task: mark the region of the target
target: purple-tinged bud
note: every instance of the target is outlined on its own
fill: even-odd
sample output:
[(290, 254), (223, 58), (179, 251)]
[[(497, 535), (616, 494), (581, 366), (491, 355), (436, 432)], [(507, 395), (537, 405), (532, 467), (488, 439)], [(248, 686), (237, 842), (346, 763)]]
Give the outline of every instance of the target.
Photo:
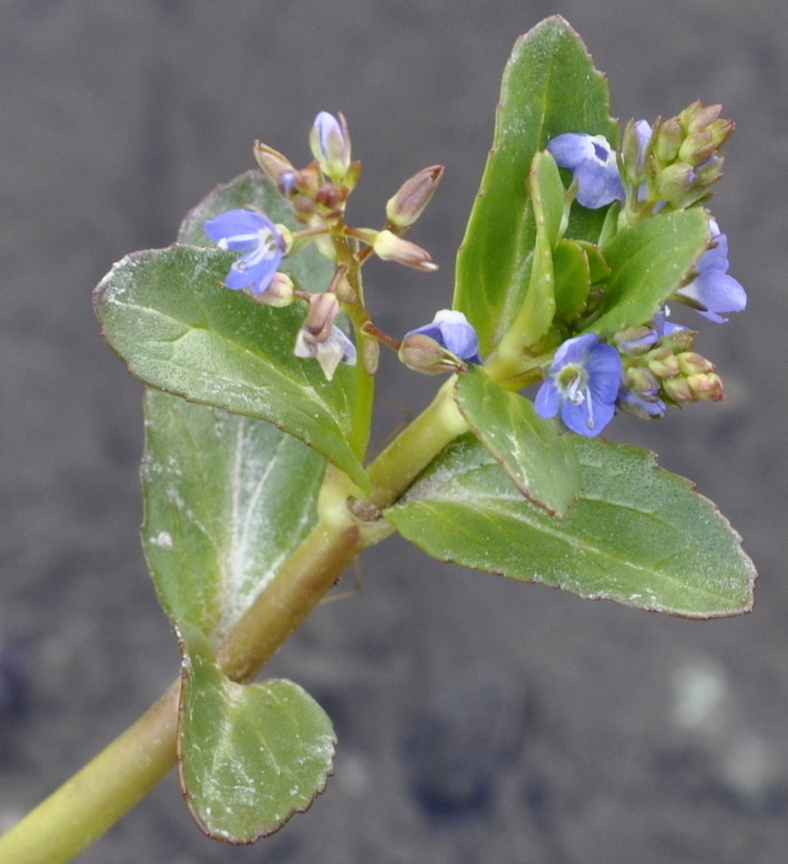
[(656, 185), (658, 199), (666, 201), (674, 201), (689, 190), (695, 182), (696, 176), (691, 165), (679, 162), (668, 166), (659, 173)]
[(442, 177), (444, 170), (444, 166), (434, 165), (420, 171), (404, 183), (393, 197), (386, 204), (386, 214), (390, 223), (400, 228), (409, 227), (419, 218), (431, 199)]
[(724, 155), (720, 154), (715, 154), (704, 162), (697, 166), (695, 170), (696, 178), (696, 186), (703, 187), (707, 187), (718, 181), (723, 176), (722, 171), (724, 164)]
[(349, 132), (344, 116), (339, 112), (338, 118), (324, 111), (317, 115), (310, 133), (310, 148), (323, 173), (337, 183), (341, 182), (350, 166), (350, 157), (351, 149)]
[(676, 158), (684, 138), (684, 131), (678, 118), (673, 117), (661, 124), (656, 132), (653, 148), (656, 158), (663, 164), (671, 164)]
[(432, 262), (431, 256), (426, 250), (409, 241), (399, 237), (389, 230), (383, 230), (378, 233), (372, 245), (375, 253), (383, 260), (392, 260), (423, 272), (435, 272), (439, 267)]
[(627, 328), (615, 334), (612, 340), (622, 353), (634, 356), (638, 356), (644, 354), (655, 344), (659, 337), (656, 329), (647, 325), (641, 325)]
[(343, 362), (349, 365), (355, 365), (357, 360), (357, 351), (350, 339), (334, 322), (340, 307), (336, 297), (330, 293), (311, 295), (309, 312), (305, 321), (298, 333), (294, 349), (294, 356), (305, 359), (317, 359), (328, 381), (332, 380), (338, 365)]
[(311, 294), (309, 310), (303, 326), (314, 338), (316, 342), (325, 341), (328, 337), (334, 325), (334, 321), (340, 309), (339, 301), (334, 293)]
[(401, 362), (409, 368), (423, 374), (439, 374), (449, 371), (457, 371), (460, 367), (457, 362), (440, 344), (437, 340), (420, 333), (412, 333), (405, 336), (398, 352)]
[(651, 137), (651, 127), (645, 120), (637, 121), (631, 119), (626, 126), (622, 138), (621, 152), (626, 178), (632, 185), (638, 185), (645, 179), (644, 168), (647, 147)]
[(719, 401), (724, 401), (725, 397), (723, 383), (721, 379), (716, 373), (701, 373), (688, 376), (687, 383), (695, 397), (700, 400)]
[(295, 174), (296, 170), (286, 157), (272, 148), (256, 140), (253, 147), (254, 156), (259, 166), (266, 175), (277, 187), (282, 188), (286, 186), (288, 177), (292, 178)]
[(716, 368), (712, 362), (700, 355), (694, 352), (682, 352), (676, 356), (682, 373), (687, 376), (703, 373), (713, 372)]

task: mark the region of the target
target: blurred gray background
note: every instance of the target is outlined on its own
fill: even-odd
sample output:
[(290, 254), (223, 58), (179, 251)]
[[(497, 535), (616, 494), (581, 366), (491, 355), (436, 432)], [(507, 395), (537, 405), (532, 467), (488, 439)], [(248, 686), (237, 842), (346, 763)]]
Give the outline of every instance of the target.
[[(314, 694), (334, 718), (340, 738), (335, 777), (310, 811), (255, 847), (236, 849), (204, 839), (187, 815), (172, 777), (82, 858), (83, 864), (197, 864), (202, 862), (580, 864), (631, 862), (784, 862), (788, 839), (788, 589), (785, 572), (787, 338), (784, 280), (788, 262), (784, 224), (788, 130), (788, 9), (783, 0), (667, 0), (657, 3), (616, 0), (291, 0), (100, 0), (5, 0), (0, 6), (0, 551), (0, 824), (8, 826), (134, 720), (165, 688), (179, 669), (175, 642), (147, 578), (137, 533), (140, 518), (141, 388), (102, 343), (89, 292), (116, 259), (137, 248), (169, 245), (184, 213), (215, 185), (253, 166), (251, 143), (257, 137), (305, 164), (307, 131), (318, 110), (345, 112), (365, 175), (349, 211), (356, 224), (378, 225), (386, 198), (415, 170), (438, 161), (447, 167), (441, 190), (411, 237), (432, 251), (442, 270), (433, 277), (372, 263), (366, 282), (381, 327), (395, 334), (418, 325), (450, 302), (453, 261), (489, 146), (501, 72), (515, 38), (545, 16), (560, 11), (580, 32), (611, 85), (614, 112), (622, 118), (672, 116), (693, 99), (722, 103), (739, 125), (713, 211), (730, 238), (732, 272), (748, 289), (751, 308), (722, 327), (703, 326), (698, 348), (717, 362), (730, 394), (726, 404), (695, 406), (650, 425), (618, 418), (609, 437), (655, 448), (663, 465), (693, 478), (740, 530), (761, 574), (755, 613), (742, 619), (704, 623), (670, 619), (438, 564), (395, 539), (364, 558), (364, 590), (353, 599), (322, 606), (273, 663), (272, 674), (291, 676)], [(382, 374), (388, 395), (412, 409), (422, 406), (434, 382), (408, 374), (387, 357)], [(397, 411), (384, 407), (381, 431), (399, 422)]]

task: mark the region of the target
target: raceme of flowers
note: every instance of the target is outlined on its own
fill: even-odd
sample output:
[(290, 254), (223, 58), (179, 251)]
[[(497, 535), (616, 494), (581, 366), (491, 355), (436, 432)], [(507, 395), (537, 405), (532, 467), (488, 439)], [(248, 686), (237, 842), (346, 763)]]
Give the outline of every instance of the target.
[[(293, 206), (294, 214), (306, 230), (293, 233), (252, 208), (233, 209), (205, 222), (205, 232), (220, 248), (241, 253), (231, 267), (223, 284), (268, 305), (285, 306), (300, 298), (310, 305), (293, 350), (298, 358), (318, 361), (330, 381), (340, 363), (357, 364), (356, 346), (335, 320), (344, 307), (357, 301), (340, 268), (325, 295), (298, 291), (288, 275), (278, 270), (284, 257), (315, 239), (324, 253), (337, 237), (343, 237), (361, 264), (370, 253), (429, 273), (436, 268), (427, 252), (402, 237), (428, 204), (444, 169), (433, 165), (410, 178), (386, 204), (387, 226), (381, 231), (348, 228), (344, 222), (345, 201), (360, 176), (360, 163), (351, 161), (350, 138), (345, 118), (320, 111), (309, 134), (314, 163), (299, 171), (281, 154), (257, 141), (254, 152), (261, 168)], [(668, 405), (724, 398), (722, 383), (712, 364), (692, 350), (694, 331), (668, 321), (667, 306), (652, 321), (611, 334), (570, 333), (553, 353), (534, 403), (542, 418), (558, 418), (569, 429), (588, 438), (599, 435), (620, 408), (645, 420), (663, 416)], [(568, 132), (556, 136), (546, 145), (559, 167), (572, 171), (573, 181), (568, 192), (584, 208), (618, 207), (620, 227), (671, 209), (683, 209), (706, 201), (710, 187), (721, 175), (721, 146), (733, 130), (732, 122), (719, 119), (720, 107), (694, 103), (677, 117), (651, 125), (646, 120), (631, 121), (624, 130), (622, 147), (617, 151), (602, 135)], [(482, 364), (477, 331), (461, 311), (443, 309), (428, 323), (407, 332), (400, 343), (371, 326), (363, 331), (398, 349), (400, 359), (407, 367), (426, 374), (467, 369), (467, 363)], [(746, 308), (746, 290), (728, 272), (728, 241), (715, 219), (709, 217), (710, 243), (685, 284), (677, 289), (672, 299), (690, 306), (712, 322), (725, 322), (723, 315)]]

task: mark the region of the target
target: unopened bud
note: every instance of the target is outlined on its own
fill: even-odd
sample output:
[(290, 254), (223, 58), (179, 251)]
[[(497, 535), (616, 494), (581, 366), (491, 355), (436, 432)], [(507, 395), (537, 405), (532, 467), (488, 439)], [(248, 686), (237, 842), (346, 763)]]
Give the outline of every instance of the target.
[(680, 375), (680, 370), (677, 358), (669, 348), (658, 348), (647, 355), (648, 368), (659, 378), (672, 378)]
[(654, 396), (658, 392), (659, 386), (653, 374), (647, 369), (640, 367), (630, 367), (626, 372), (626, 382), (628, 389), (640, 395)]
[(317, 116), (310, 132), (310, 148), (323, 173), (338, 183), (342, 181), (350, 165), (350, 155), (351, 151), (349, 131), (344, 117), (340, 112), (337, 118), (327, 112), (320, 112)]
[(414, 333), (406, 336), (403, 340), (398, 353), (402, 363), (412, 370), (425, 374), (438, 374), (448, 371), (455, 371), (458, 367), (457, 363), (436, 340), (423, 334)]
[(288, 274), (281, 272), (276, 272), (272, 278), (266, 290), (260, 293), (256, 293), (250, 289), (254, 286), (250, 286), (245, 291), (248, 295), (261, 304), (276, 307), (285, 307), (291, 304), (294, 298), (294, 285), (292, 280)]
[(626, 176), (630, 183), (639, 184), (644, 178), (644, 162), (647, 146), (652, 133), (649, 125), (645, 120), (637, 121), (631, 119), (626, 126), (622, 138), (621, 152)]
[(439, 268), (433, 263), (428, 252), (414, 243), (399, 237), (389, 230), (383, 230), (378, 233), (372, 245), (375, 253), (383, 260), (391, 260), (424, 272), (434, 272)]
[(403, 184), (394, 196), (386, 204), (386, 214), (390, 223), (400, 228), (409, 227), (418, 219), (431, 199), (444, 172), (444, 166), (436, 165), (421, 170)]
[(286, 157), (277, 151), (259, 141), (255, 141), (253, 149), (254, 156), (259, 166), (269, 179), (279, 188), (287, 185), (286, 181), (288, 177), (292, 178), (295, 174), (296, 170)]
[(713, 372), (715, 368), (714, 364), (710, 361), (702, 356), (694, 352), (683, 352), (677, 355), (677, 358), (682, 374), (689, 376), (704, 373)]
[(703, 129), (712, 124), (720, 116), (723, 106), (719, 104), (704, 106), (698, 99), (683, 110), (679, 116), (679, 120), (688, 133), (693, 133)]
[(675, 402), (680, 403), (688, 403), (698, 401), (697, 397), (684, 377), (676, 377), (663, 380), (662, 385), (663, 390), (666, 396)]
[(657, 334), (655, 329), (646, 325), (640, 325), (627, 328), (615, 334), (613, 340), (616, 345), (623, 353), (634, 356), (638, 356), (647, 352), (654, 344), (657, 340)]
[(334, 326), (334, 321), (340, 309), (339, 301), (333, 293), (311, 294), (309, 311), (302, 327), (309, 332), (315, 342), (325, 341), (329, 336)]
[(654, 148), (654, 152), (657, 158), (661, 163), (666, 164), (672, 163), (676, 159), (684, 137), (684, 131), (678, 118), (671, 118), (661, 124), (655, 136)]
[(691, 165), (679, 162), (668, 166), (659, 173), (657, 181), (657, 196), (662, 200), (670, 201), (674, 200), (689, 190), (695, 182), (696, 176)]
[(725, 397), (723, 384), (721, 378), (715, 373), (708, 372), (688, 376), (687, 384), (698, 400), (723, 401)]

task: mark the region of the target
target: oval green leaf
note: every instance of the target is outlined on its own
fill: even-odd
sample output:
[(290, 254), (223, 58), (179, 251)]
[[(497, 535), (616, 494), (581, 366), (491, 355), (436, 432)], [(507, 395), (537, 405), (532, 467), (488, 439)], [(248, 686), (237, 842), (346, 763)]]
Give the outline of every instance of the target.
[(216, 645), (259, 595), (317, 522), (316, 504), (326, 465), (325, 458), (271, 424), (193, 403), (162, 392), (149, 390), (145, 397), (146, 445), (141, 473), (145, 506), (142, 540), (150, 571), (165, 611), (177, 626), (188, 620), (206, 633)]
[(178, 757), (182, 791), (192, 815), (208, 836), (236, 844), (249, 844), (278, 830), (295, 812), (304, 812), (323, 789), (331, 770), (336, 740), (330, 719), (314, 699), (294, 682), (281, 679), (243, 686), (230, 681), (218, 667), (207, 639), (197, 628), (185, 624), (180, 633), (185, 646), (181, 694)]
[(605, 304), (602, 315), (587, 329), (599, 333), (611, 333), (626, 327), (639, 325), (650, 321), (662, 305), (681, 284), (707, 247), (710, 238), (707, 215), (699, 207), (684, 211), (677, 211), (660, 214), (634, 226), (620, 230), (602, 251), (611, 271), (606, 287)]
[(366, 474), (347, 441), (351, 426), (356, 377), (348, 366), (340, 366), (332, 382), (326, 380), (318, 363), (294, 357), (293, 346), (306, 311), (300, 302), (284, 309), (260, 305), (242, 293), (229, 290), (222, 284), (234, 255), (215, 249), (175, 246), (166, 249), (142, 251), (128, 256), (113, 267), (94, 292), (94, 303), (106, 339), (135, 375), (149, 385), (195, 401), (273, 423), (317, 450), (349, 475), (364, 491), (368, 491)]
[[(482, 354), (490, 354), (514, 320), (524, 300), (530, 277), (531, 255), (537, 238), (529, 193), (529, 172), (534, 155), (556, 136), (568, 131), (604, 135), (615, 147), (618, 136), (617, 125), (609, 115), (609, 97), (605, 78), (596, 70), (582, 40), (561, 16), (554, 16), (543, 21), (517, 41), (504, 73), (493, 143), (457, 261), (457, 283), (453, 307), (463, 311), (479, 332)], [(570, 222), (567, 236), (596, 241), (606, 211), (585, 211)]]
[(551, 514), (563, 517), (570, 505), (579, 496), (581, 479), (580, 467), (573, 445), (573, 434), (559, 434), (557, 421), (540, 418), (531, 401), (517, 394), (508, 392), (482, 370), (472, 367), (467, 372), (460, 375), (455, 388), (455, 400), (471, 431), (502, 467), (525, 497)]
[(750, 610), (755, 572), (751, 561), (741, 549), (740, 538), (712, 503), (694, 491), (689, 481), (656, 467), (654, 455), (638, 448), (577, 437), (574, 443), (582, 466), (583, 488), (580, 499), (560, 522), (523, 498), (497, 463), (475, 439), (468, 435), (446, 448), (408, 492), (403, 502), (384, 513), (405, 537), (436, 558), (518, 579), (559, 587), (590, 599), (611, 599), (633, 607), (693, 618), (707, 618), (740, 614)]

